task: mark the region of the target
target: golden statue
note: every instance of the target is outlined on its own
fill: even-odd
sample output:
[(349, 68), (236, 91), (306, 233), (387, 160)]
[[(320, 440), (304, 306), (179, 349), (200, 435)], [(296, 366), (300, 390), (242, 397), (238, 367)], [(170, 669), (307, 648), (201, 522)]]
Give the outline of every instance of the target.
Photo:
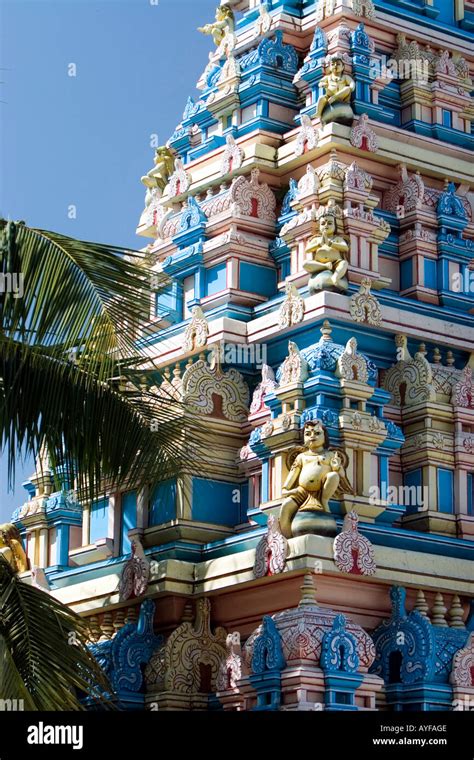
[(155, 153), (154, 162), (155, 166), (146, 175), (141, 178), (142, 183), (150, 188), (157, 187), (163, 192), (174, 169), (175, 156), (166, 145), (156, 148)]
[(306, 422), (304, 426), (304, 445), (294, 460), (287, 478), (282, 489), (282, 493), (285, 498), (281, 506), (280, 515), (280, 531), (287, 539), (292, 537), (292, 522), (297, 512), (322, 512), (329, 513), (329, 500), (335, 495), (338, 490), (342, 493), (354, 493), (346, 477), (343, 466), (341, 452), (334, 450), (330, 450), (327, 432), (320, 420), (312, 420)]
[(349, 246), (344, 237), (337, 235), (335, 210), (325, 209), (319, 219), (319, 234), (310, 239), (305, 252), (311, 254), (312, 258), (307, 260), (303, 264), (303, 268), (312, 275), (309, 281), (309, 293), (313, 294), (320, 290), (326, 290), (334, 288), (344, 291), (348, 289), (348, 281), (346, 275), (348, 268), (347, 256), (349, 251)]
[(330, 122), (335, 122), (351, 125), (354, 118), (354, 114), (350, 102), (352, 93), (355, 89), (355, 83), (352, 77), (344, 73), (345, 65), (342, 56), (335, 54), (331, 59), (329, 65), (329, 74), (323, 77), (320, 83), (320, 89), (325, 89), (325, 93), (320, 95), (317, 102), (316, 111), (317, 116), (321, 119), (321, 123), (324, 125)]
[(20, 573), (28, 570), (28, 560), (22, 545), (20, 535), (18, 529), (12, 523), (0, 524), (0, 553), (8, 562), (15, 572)]
[(235, 27), (235, 19), (234, 14), (228, 3), (220, 6), (216, 9), (215, 22), (198, 28), (199, 31), (205, 34), (211, 35), (216, 46), (219, 46), (227, 34), (233, 34)]

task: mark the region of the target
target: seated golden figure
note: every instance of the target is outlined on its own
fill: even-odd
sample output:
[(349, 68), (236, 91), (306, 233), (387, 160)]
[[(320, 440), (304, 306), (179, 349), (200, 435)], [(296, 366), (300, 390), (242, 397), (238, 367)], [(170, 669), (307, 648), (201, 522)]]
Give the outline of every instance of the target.
[(12, 523), (0, 524), (0, 552), (16, 573), (24, 572), (28, 570), (28, 560), (22, 545), (20, 535), (18, 529)]
[(345, 65), (342, 56), (336, 55), (331, 58), (329, 65), (329, 74), (323, 77), (320, 83), (320, 91), (325, 90), (324, 94), (321, 92), (317, 102), (316, 111), (317, 116), (321, 119), (321, 123), (324, 125), (330, 122), (336, 122), (351, 125), (354, 118), (354, 114), (350, 102), (352, 93), (355, 89), (355, 83), (352, 77), (344, 73)]
[(303, 267), (306, 271), (310, 272), (312, 276), (309, 281), (309, 293), (313, 294), (320, 290), (336, 289), (344, 291), (348, 289), (348, 281), (346, 275), (348, 268), (348, 262), (346, 258), (349, 250), (349, 246), (344, 237), (336, 234), (336, 218), (334, 213), (326, 210), (319, 219), (319, 230), (320, 234), (310, 239), (306, 248), (306, 253), (310, 253), (312, 257), (304, 262)]
[(140, 179), (148, 188), (158, 187), (163, 192), (174, 169), (174, 165), (175, 157), (168, 147), (165, 145), (157, 148), (155, 152), (154, 162), (155, 166), (144, 176)]
[(307, 421), (304, 427), (304, 447), (294, 460), (287, 478), (282, 489), (282, 493), (285, 498), (281, 506), (280, 515), (280, 528), (283, 535), (288, 538), (292, 537), (292, 522), (297, 512), (329, 512), (329, 500), (335, 495), (338, 490), (342, 493), (352, 493), (353, 489), (348, 482), (343, 468), (341, 455), (338, 451), (329, 449), (329, 443), (327, 433), (322, 423), (318, 420)]
[(198, 28), (199, 31), (205, 34), (211, 35), (216, 46), (219, 46), (226, 35), (234, 33), (235, 23), (234, 13), (229, 5), (225, 4), (216, 8), (215, 22)]

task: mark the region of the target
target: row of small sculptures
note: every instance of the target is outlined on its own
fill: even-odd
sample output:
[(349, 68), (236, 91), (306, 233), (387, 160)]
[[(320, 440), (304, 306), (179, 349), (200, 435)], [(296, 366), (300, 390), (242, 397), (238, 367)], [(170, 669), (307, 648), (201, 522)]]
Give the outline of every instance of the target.
[[(324, 125), (330, 122), (335, 122), (351, 125), (354, 115), (350, 102), (351, 96), (355, 88), (355, 83), (352, 77), (344, 73), (345, 65), (342, 55), (336, 54), (330, 57), (328, 65), (328, 72), (320, 82), (320, 94), (316, 108), (316, 114)], [(219, 47), (227, 36), (233, 36), (235, 28), (235, 17), (231, 7), (227, 3), (216, 8), (215, 21), (197, 29), (198, 31), (212, 36), (215, 45)]]
[[(328, 66), (329, 70), (320, 83), (320, 94), (316, 107), (316, 114), (323, 125), (333, 122), (351, 125), (354, 115), (350, 102), (352, 94), (355, 88), (355, 82), (351, 76), (344, 73), (345, 69), (344, 61), (341, 55), (336, 54), (330, 58)], [(157, 187), (163, 192), (173, 170), (175, 157), (170, 148), (165, 145), (156, 149), (154, 161), (155, 167), (142, 178), (142, 182), (148, 187)], [(216, 10), (216, 21), (199, 28), (201, 32), (212, 35), (215, 44), (219, 45), (227, 34), (233, 33), (235, 24), (233, 12), (229, 6), (223, 5)]]

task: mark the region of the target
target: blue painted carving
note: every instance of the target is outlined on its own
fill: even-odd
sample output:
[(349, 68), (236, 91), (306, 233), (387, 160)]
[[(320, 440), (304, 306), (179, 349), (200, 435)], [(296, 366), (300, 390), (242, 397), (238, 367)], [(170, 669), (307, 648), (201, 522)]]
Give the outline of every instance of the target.
[(364, 104), (371, 104), (371, 93), (370, 86), (372, 82), (371, 77), (371, 52), (373, 48), (371, 41), (365, 30), (364, 24), (360, 23), (350, 36), (353, 68), (353, 75), (356, 83), (355, 98), (355, 106), (359, 105), (359, 112), (364, 112)]
[(259, 443), (261, 439), (262, 430), (261, 427), (258, 427), (253, 430), (252, 431), (249, 438), (249, 445), (251, 446)]
[(187, 205), (182, 212), (181, 215), (179, 227), (179, 232), (183, 232), (190, 231), (191, 229), (199, 226), (204, 228), (207, 223), (207, 218), (199, 203), (194, 197), (190, 195), (187, 200)]
[(258, 711), (278, 710), (281, 703), (281, 672), (286, 665), (283, 655), (280, 635), (273, 620), (269, 615), (263, 618), (260, 634), (255, 640), (251, 667), (250, 682), (257, 694), (257, 704), (254, 709)]
[(289, 74), (295, 74), (298, 67), (298, 56), (294, 47), (283, 43), (283, 34), (281, 30), (277, 30), (273, 39), (263, 38), (257, 48), (242, 56), (239, 60), (240, 67), (242, 72), (250, 68), (256, 63), (281, 70)]
[(277, 236), (270, 244), (269, 247), (270, 254), (275, 257), (278, 257), (279, 252), (283, 250), (287, 251), (289, 254), (289, 249), (287, 244), (282, 238)]
[(452, 668), (453, 657), (458, 650), (464, 647), (467, 640), (467, 633), (464, 629), (444, 628), (432, 626), (435, 643), (436, 659), (435, 657), (434, 678), (435, 681), (449, 682), (449, 679)]
[[(392, 605), (392, 614), (391, 618), (382, 622), (372, 635), (376, 648), (376, 657), (370, 671), (383, 677), (386, 683), (398, 682), (409, 684), (430, 680), (435, 656), (435, 650), (430, 622), (416, 610), (407, 615), (405, 607), (406, 591), (404, 587), (391, 587), (390, 594)], [(399, 652), (399, 672), (395, 676), (393, 671), (394, 653)]]
[(371, 43), (370, 38), (366, 31), (363, 23), (360, 23), (353, 32), (352, 31), (350, 36), (351, 42), (351, 47), (354, 51), (356, 48), (358, 52), (365, 51), (369, 56), (371, 51)]
[(57, 517), (59, 512), (70, 513), (73, 515), (80, 515), (82, 518), (82, 505), (76, 500), (74, 491), (62, 491), (51, 494), (46, 503), (45, 510), (46, 514)]
[(372, 634), (376, 649), (376, 657), (370, 671), (382, 676), (387, 684), (403, 684), (401, 685), (448, 683), (454, 653), (467, 642), (468, 630), (434, 626), (415, 609), (407, 615), (405, 607), (406, 593), (404, 587), (392, 587), (390, 594), (392, 602), (392, 617), (384, 621)]
[[(296, 76), (295, 81), (303, 80), (313, 85), (316, 94), (317, 88), (317, 83), (323, 75), (323, 62), (327, 52), (328, 45), (327, 38), (323, 30), (317, 27), (315, 31), (309, 52), (304, 61), (303, 65), (299, 70)], [(305, 108), (302, 112), (309, 112), (309, 108)]]
[(176, 141), (186, 137), (188, 134), (188, 129), (183, 127), (180, 123), (175, 129), (170, 139), (170, 143), (174, 143)]
[(333, 427), (338, 428), (339, 418), (338, 412), (333, 409), (329, 409), (319, 406), (318, 407), (306, 408), (301, 415), (300, 420), (300, 427), (303, 428), (306, 422), (318, 419), (321, 420), (326, 427)]
[(252, 661), (252, 674), (262, 674), (268, 671), (281, 671), (285, 668), (286, 664), (283, 654), (282, 647), (281, 638), (274, 621), (271, 616), (267, 615), (263, 617), (261, 632), (255, 640)]
[(398, 438), (404, 441), (404, 435), (400, 427), (390, 420), (382, 419), (387, 429), (387, 438)]
[(449, 232), (456, 232), (459, 236), (468, 223), (466, 211), (460, 198), (456, 194), (456, 188), (454, 182), (449, 182), (439, 198), (437, 206), (437, 210), (438, 224), (441, 228), (441, 236), (445, 235)]
[(113, 640), (112, 655), (113, 681), (114, 687), (120, 692), (125, 689), (134, 692), (139, 692), (143, 684), (143, 676), (139, 665), (147, 663), (156, 648), (164, 643), (163, 637), (155, 635), (153, 629), (153, 621), (155, 609), (155, 604), (153, 600), (145, 600), (141, 605), (137, 624), (130, 623), (119, 630)]
[(454, 182), (449, 182), (446, 188), (439, 198), (437, 206), (437, 214), (440, 215), (454, 216), (463, 220), (467, 220), (466, 212), (462, 203), (461, 199), (456, 196), (456, 188)]
[(296, 199), (298, 191), (298, 183), (294, 178), (290, 178), (289, 185), (289, 190), (285, 195), (283, 199), (281, 210), (281, 217), (285, 217), (288, 215), (295, 213), (290, 204), (290, 203)]
[(335, 618), (333, 623), (332, 630), (325, 633), (322, 642), (322, 649), (320, 661), (321, 668), (326, 672), (337, 672), (356, 673), (359, 665), (359, 658), (357, 652), (357, 642), (354, 636), (346, 630), (346, 619), (344, 615), (338, 614)]
[[(322, 370), (332, 372), (336, 371), (337, 361), (344, 351), (345, 347), (330, 340), (325, 340), (323, 336), (317, 343), (309, 347), (300, 350), (302, 357), (307, 361), (310, 371)], [(377, 368), (374, 362), (370, 360), (367, 356), (361, 354), (365, 359), (367, 363), (369, 383), (375, 383), (377, 378)], [(281, 377), (282, 366), (280, 366), (276, 374), (278, 382)]]
[(326, 33), (320, 27), (316, 27), (313, 38), (310, 48), (310, 53), (326, 54), (328, 45)]
[(141, 666), (148, 662), (155, 649), (163, 644), (164, 640), (163, 636), (154, 634), (153, 627), (153, 621), (155, 610), (155, 604), (153, 600), (146, 600), (141, 604), (138, 622), (125, 624), (111, 640), (90, 645), (89, 649), (99, 663), (109, 679), (115, 694), (121, 700), (126, 700), (128, 695), (140, 693), (143, 689), (143, 678)]
[(187, 100), (183, 114), (183, 121), (191, 119), (195, 114), (199, 107), (199, 104), (196, 104), (192, 96), (189, 96)]
[(205, 81), (206, 81), (206, 86), (209, 90), (216, 84), (220, 76), (222, 71), (222, 67), (219, 63), (214, 66), (209, 68), (209, 70), (207, 73)]

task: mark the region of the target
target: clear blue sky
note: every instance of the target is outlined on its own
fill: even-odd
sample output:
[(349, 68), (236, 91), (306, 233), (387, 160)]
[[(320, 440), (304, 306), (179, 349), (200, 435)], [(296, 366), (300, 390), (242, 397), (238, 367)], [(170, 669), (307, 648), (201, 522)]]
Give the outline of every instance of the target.
[[(213, 20), (217, 0), (105, 0), (0, 0), (0, 113), (1, 117), (0, 158), (0, 214), (36, 227), (51, 229), (79, 238), (138, 248), (149, 242), (133, 234), (144, 204), (144, 189), (138, 178), (154, 165), (150, 136), (157, 133), (161, 142), (166, 142), (181, 119), (188, 94), (196, 95), (195, 84), (207, 62), (212, 40), (196, 31), (197, 27)], [(0, 457), (0, 523), (27, 497), (20, 484), (32, 470), (32, 462), (18, 466), (14, 494), (7, 491), (6, 461)], [(77, 219), (68, 218), (68, 206), (76, 206)], [(76, 77), (69, 76), (70, 64), (76, 64)]]

